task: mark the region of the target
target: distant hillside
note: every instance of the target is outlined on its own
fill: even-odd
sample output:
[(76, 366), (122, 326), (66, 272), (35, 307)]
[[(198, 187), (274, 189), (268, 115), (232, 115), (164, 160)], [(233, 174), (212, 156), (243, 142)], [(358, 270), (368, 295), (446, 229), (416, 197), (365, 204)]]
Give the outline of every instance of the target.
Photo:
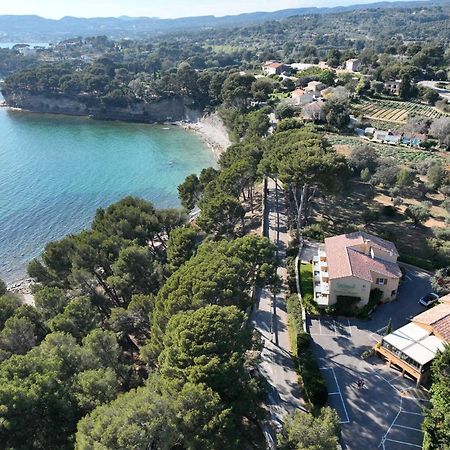
[(207, 16), (172, 19), (163, 19), (142, 17), (136, 18), (127, 17), (111, 18), (92, 18), (88, 19), (71, 17), (65, 17), (59, 20), (46, 19), (38, 16), (16, 16), (8, 15), (0, 16), (0, 41), (7, 42), (31, 42), (56, 41), (78, 36), (106, 35), (113, 38), (149, 36), (174, 31), (190, 30), (213, 27), (240, 26), (252, 24), (265, 21), (282, 19), (293, 16), (317, 14), (328, 14), (366, 9), (389, 8), (404, 8), (447, 4), (449, 0), (432, 0), (430, 1), (399, 1), (347, 6), (341, 6), (330, 8), (318, 8), (312, 7), (282, 10), (274, 12), (259, 12), (223, 17)]

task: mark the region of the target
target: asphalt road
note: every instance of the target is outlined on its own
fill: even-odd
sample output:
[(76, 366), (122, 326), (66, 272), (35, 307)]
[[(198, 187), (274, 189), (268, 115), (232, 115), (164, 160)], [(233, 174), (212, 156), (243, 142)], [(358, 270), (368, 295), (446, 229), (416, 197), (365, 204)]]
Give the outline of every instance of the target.
[[(374, 357), (365, 360), (361, 358), (362, 353), (371, 348), (380, 338), (381, 329), (386, 326), (391, 317), (394, 330), (407, 323), (409, 318), (424, 310), (417, 302), (422, 295), (430, 291), (430, 282), (428, 274), (416, 268), (408, 267), (404, 281), (400, 286), (398, 299), (390, 304), (379, 306), (370, 320), (319, 318), (308, 320), (308, 327), (314, 342), (313, 350), (320, 363), (321, 370), (327, 382), (329, 393), (329, 402), (338, 412), (341, 417), (343, 448), (354, 450), (387, 449), (412, 450), (421, 448), (422, 438), (421, 423), (423, 419), (422, 411), (427, 402), (420, 390), (415, 389), (415, 382), (407, 378), (403, 378), (400, 373), (386, 365), (381, 359)], [(358, 389), (356, 383), (359, 378), (364, 379), (365, 385), (363, 389)]]
[[(261, 335), (264, 343), (264, 347), (261, 354), (262, 358), (259, 369), (271, 387), (266, 405), (273, 421), (274, 428), (279, 427), (283, 421), (284, 416), (302, 408), (303, 404), (298, 386), (298, 378), (290, 352), (290, 344), (288, 330), (288, 322), (285, 299), (286, 293), (284, 288), (276, 295), (266, 289), (262, 290), (259, 300), (252, 313), (251, 320), (254, 327)], [(279, 260), (284, 261), (286, 247), (289, 241), (289, 236), (282, 201), (284, 197), (281, 189), (277, 189), (275, 182), (269, 178), (268, 187), (268, 198), (266, 212), (268, 216), (269, 237), (277, 246)], [(280, 265), (277, 271), (285, 286), (287, 274), (285, 267)]]
[(422, 81), (418, 83), (418, 84), (422, 86), (430, 88), (434, 90), (439, 93), (440, 97), (442, 98), (450, 101), (450, 91), (447, 89), (443, 89), (436, 86), (437, 81)]

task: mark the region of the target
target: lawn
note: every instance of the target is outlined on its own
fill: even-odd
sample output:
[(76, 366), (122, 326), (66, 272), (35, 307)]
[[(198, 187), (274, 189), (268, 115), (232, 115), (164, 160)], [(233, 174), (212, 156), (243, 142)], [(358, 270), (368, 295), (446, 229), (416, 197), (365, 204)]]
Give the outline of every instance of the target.
[(302, 297), (302, 303), (305, 308), (309, 314), (314, 315), (320, 315), (322, 312), (321, 308), (318, 305), (314, 298), (313, 273), (313, 268), (312, 264), (303, 264), (303, 262), (300, 266), (300, 286)]
[(314, 291), (313, 288), (313, 268), (312, 264), (300, 264), (300, 285), (301, 293), (303, 298), (310, 296), (313, 296)]

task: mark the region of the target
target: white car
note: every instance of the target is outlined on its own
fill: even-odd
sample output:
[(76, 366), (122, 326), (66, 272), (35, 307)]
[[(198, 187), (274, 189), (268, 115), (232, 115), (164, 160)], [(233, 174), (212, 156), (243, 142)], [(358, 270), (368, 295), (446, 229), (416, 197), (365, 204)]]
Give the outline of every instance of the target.
[(420, 304), (426, 307), (430, 306), (437, 302), (439, 298), (439, 296), (435, 293), (430, 293), (420, 298), (419, 303)]

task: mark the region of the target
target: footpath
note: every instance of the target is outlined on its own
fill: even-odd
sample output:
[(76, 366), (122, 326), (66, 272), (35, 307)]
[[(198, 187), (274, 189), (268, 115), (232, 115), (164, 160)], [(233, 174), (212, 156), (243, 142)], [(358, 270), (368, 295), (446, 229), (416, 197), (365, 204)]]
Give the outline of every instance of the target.
[(287, 281), (287, 272), (285, 265), (286, 249), (289, 241), (289, 237), (284, 202), (284, 193), (281, 187), (273, 180), (269, 178), (267, 188), (268, 188), (266, 210), (266, 217), (268, 225), (268, 237), (277, 247), (279, 265), (277, 272), (282, 282), (282, 286), (278, 293), (274, 294), (267, 289), (263, 289), (253, 310), (251, 320), (254, 327), (262, 337), (264, 345), (261, 356), (260, 371), (270, 385), (270, 390), (266, 406), (269, 412), (275, 429), (280, 427), (286, 414), (291, 414), (298, 409), (304, 410), (298, 385), (298, 377), (292, 357), (288, 329), (288, 318), (286, 309)]

